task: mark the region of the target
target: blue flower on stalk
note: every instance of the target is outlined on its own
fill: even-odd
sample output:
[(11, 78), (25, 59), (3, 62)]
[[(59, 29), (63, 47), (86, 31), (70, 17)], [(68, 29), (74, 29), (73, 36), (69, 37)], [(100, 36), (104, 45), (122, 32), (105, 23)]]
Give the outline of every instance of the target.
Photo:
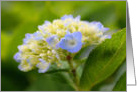
[(72, 32), (74, 33), (70, 33), (66, 34), (64, 38), (62, 38), (58, 45), (59, 47), (68, 51), (69, 52), (74, 53), (78, 52), (81, 48), (82, 47), (82, 43), (81, 38), (82, 40), (82, 36), (81, 32)]

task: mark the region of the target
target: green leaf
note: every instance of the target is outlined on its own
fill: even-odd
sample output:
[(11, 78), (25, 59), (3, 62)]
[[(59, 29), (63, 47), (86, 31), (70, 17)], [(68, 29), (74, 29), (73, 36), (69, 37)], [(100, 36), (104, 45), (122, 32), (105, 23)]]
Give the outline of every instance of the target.
[(91, 45), (93, 46), (88, 46), (83, 48), (74, 56), (74, 60), (80, 60), (88, 57), (90, 52), (94, 49), (96, 45)]
[(126, 91), (126, 71), (121, 77), (115, 86), (113, 90), (114, 91)]
[(124, 61), (120, 67), (115, 71), (117, 72), (115, 72), (108, 78), (102, 82), (98, 84), (91, 89), (94, 91), (112, 91), (115, 86), (117, 82), (120, 78), (126, 71), (126, 61)]
[(82, 76), (80, 82), (80, 90), (89, 90), (94, 86), (99, 83), (111, 76), (124, 61), (126, 57), (126, 29), (124, 29), (114, 34), (111, 39), (108, 39), (106, 40), (94, 49), (90, 54), (85, 64), (85, 65)]
[(70, 76), (66, 73), (61, 73), (57, 72), (59, 73), (45, 74), (45, 75), (38, 78), (39, 79), (35, 81), (27, 90), (32, 91), (68, 91), (69, 90), (70, 91), (74, 91), (74, 87), (73, 89), (72, 84), (70, 78), (67, 77)]

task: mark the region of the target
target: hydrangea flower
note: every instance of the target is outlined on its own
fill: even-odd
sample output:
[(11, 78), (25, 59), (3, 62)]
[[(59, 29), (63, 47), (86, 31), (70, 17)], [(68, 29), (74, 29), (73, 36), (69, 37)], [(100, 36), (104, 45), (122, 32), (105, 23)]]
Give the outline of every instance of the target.
[(69, 55), (73, 58), (75, 55), (77, 53), (83, 48), (90, 45), (94, 44), (98, 44), (102, 42), (103, 40), (112, 38), (111, 37), (111, 35), (104, 34), (110, 29), (105, 27), (99, 22), (94, 21), (92, 22), (84, 21), (80, 20), (80, 16), (74, 17), (71, 15), (64, 15), (61, 19), (57, 19), (52, 22), (46, 21), (45, 21), (43, 25), (39, 25), (38, 27), (38, 31), (37, 31), (34, 33), (28, 33), (26, 34), (24, 39), (23, 40), (23, 44), (18, 46), (19, 52), (16, 53), (14, 57), (15, 60), (21, 64), (18, 67), (20, 70), (26, 72), (31, 70), (35, 68), (38, 68), (38, 72), (40, 73), (44, 73), (49, 70), (50, 65), (54, 64), (55, 63), (60, 65), (60, 60), (65, 61), (67, 60), (67, 56)]
[(81, 32), (75, 32), (67, 34), (66, 34), (64, 38), (63, 37), (59, 43), (59, 47), (68, 51), (69, 52), (73, 53), (77, 52), (81, 49), (82, 45), (82, 40), (81, 42), (82, 36)]

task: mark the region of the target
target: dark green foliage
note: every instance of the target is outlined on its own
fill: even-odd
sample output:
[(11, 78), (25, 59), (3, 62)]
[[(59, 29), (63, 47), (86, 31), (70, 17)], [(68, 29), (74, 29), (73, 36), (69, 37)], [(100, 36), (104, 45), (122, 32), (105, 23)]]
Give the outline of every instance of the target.
[(126, 72), (125, 72), (118, 81), (116, 85), (113, 90), (114, 91), (120, 91), (118, 90), (122, 91), (126, 91)]
[(124, 30), (120, 31), (113, 35), (111, 39), (108, 39), (106, 40), (96, 48), (93, 50), (92, 51), (89, 56), (85, 64), (85, 65), (82, 76), (80, 82), (80, 89), (83, 90), (90, 90), (92, 87), (101, 82), (107, 78), (116, 71), (116, 70), (122, 63), (125, 60), (126, 56), (126, 29), (122, 29)]
[(70, 85), (68, 80), (67, 79), (69, 75), (67, 73), (63, 73), (57, 72), (59, 73), (45, 74), (44, 74), (35, 81), (27, 90), (32, 91), (46, 91), (44, 90), (53, 91), (64, 91), (69, 90), (70, 91), (74, 91), (74, 88)]

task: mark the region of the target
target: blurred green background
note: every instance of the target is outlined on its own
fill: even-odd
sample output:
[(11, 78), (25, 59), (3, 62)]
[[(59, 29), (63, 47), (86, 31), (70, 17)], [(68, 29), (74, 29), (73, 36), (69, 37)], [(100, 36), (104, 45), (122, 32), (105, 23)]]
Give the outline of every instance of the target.
[(27, 90), (38, 78), (42, 76), (42, 74), (38, 74), (36, 69), (35, 70), (28, 72), (22, 72), (17, 69), (18, 63), (13, 60), (13, 58), (14, 54), (18, 51), (17, 48), (18, 45), (22, 44), (22, 40), (25, 36), (26, 33), (32, 33), (36, 31), (37, 31), (38, 24), (39, 25), (43, 24), (45, 20), (54, 21), (52, 20), (57, 19), (61, 17), (66, 14), (71, 14), (75, 16), (80, 15), (82, 20), (93, 21), (100, 21), (105, 27), (109, 27), (112, 30), (116, 30), (121, 29), (126, 27), (126, 1), (32, 1), (2, 1), (1, 4), (1, 87), (2, 91), (8, 91), (6, 90), (16, 91)]

